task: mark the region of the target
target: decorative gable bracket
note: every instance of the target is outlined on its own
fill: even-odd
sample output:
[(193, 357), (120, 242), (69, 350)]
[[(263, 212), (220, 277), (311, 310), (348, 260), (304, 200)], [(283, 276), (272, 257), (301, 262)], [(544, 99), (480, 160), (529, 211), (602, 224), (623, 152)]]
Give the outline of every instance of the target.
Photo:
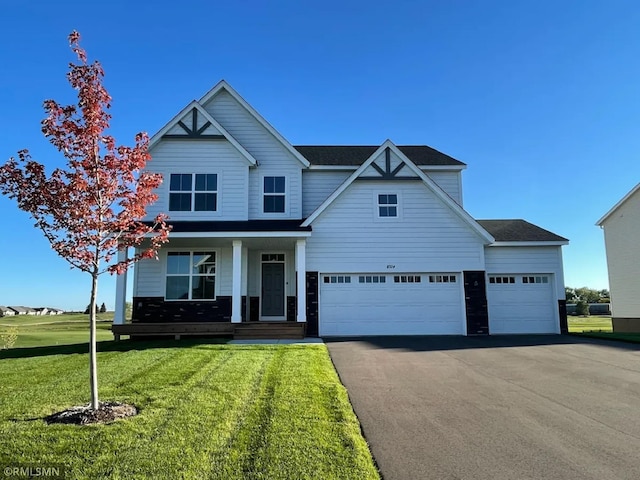
[(212, 140), (210, 139), (220, 140), (225, 139), (225, 136), (220, 134), (205, 134), (204, 132), (212, 125), (210, 121), (207, 121), (198, 129), (198, 115), (199, 113), (197, 108), (193, 108), (191, 112), (191, 128), (181, 121), (177, 121), (177, 125), (185, 131), (185, 134), (164, 134), (161, 138), (172, 139), (201, 139)]
[(358, 180), (372, 180), (376, 181), (385, 180), (421, 180), (418, 176), (414, 175), (406, 176), (401, 176), (397, 174), (407, 165), (403, 160), (396, 167), (392, 169), (391, 162), (391, 150), (388, 146), (385, 150), (385, 162), (384, 169), (374, 162), (370, 165), (381, 175), (377, 176), (360, 176), (355, 179)]

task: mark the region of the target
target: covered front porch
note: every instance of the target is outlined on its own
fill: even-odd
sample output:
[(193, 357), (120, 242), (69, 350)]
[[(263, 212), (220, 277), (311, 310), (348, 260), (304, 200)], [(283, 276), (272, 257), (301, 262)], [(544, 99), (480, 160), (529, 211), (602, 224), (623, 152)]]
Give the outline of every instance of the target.
[[(210, 230), (196, 231), (192, 222), (179, 222), (187, 225), (174, 224), (169, 243), (159, 251), (158, 260), (143, 260), (134, 266), (133, 306), (131, 324), (125, 322), (127, 274), (120, 275), (117, 280), (114, 332), (153, 330), (177, 335), (196, 334), (190, 330), (196, 329), (204, 334), (225, 333), (262, 333), (270, 328), (272, 332), (292, 332), (285, 327), (291, 321), (303, 327), (293, 330), (304, 332), (307, 315), (306, 239), (311, 233), (309, 229), (286, 223), (269, 222), (270, 230), (236, 231), (211, 230), (221, 223), (234, 223), (236, 227), (261, 226), (264, 221), (247, 222), (210, 222)], [(231, 327), (237, 324), (245, 324), (239, 330)]]

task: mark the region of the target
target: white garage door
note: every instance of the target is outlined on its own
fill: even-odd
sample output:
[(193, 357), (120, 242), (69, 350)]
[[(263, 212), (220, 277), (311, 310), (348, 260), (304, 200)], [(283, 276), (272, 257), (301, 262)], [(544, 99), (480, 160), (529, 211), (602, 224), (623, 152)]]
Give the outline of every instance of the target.
[(558, 333), (557, 309), (553, 294), (552, 275), (531, 274), (523, 275), (503, 274), (505, 275), (489, 275), (487, 286), (487, 295), (489, 315), (489, 334), (551, 333)]
[(464, 334), (464, 316), (462, 288), (460, 275), (451, 273), (443, 274), (422, 273), (414, 274), (357, 274), (322, 274), (320, 280), (320, 289), (319, 328), (321, 336), (378, 335), (395, 335)]

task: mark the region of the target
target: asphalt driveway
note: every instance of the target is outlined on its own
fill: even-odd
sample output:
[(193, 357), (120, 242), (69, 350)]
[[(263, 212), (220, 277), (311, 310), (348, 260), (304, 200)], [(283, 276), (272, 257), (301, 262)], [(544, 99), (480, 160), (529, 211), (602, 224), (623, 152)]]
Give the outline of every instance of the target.
[(384, 337), (327, 340), (330, 354), (350, 397), (372, 451), (385, 480), (458, 479), (536, 479), (640, 479), (640, 346), (562, 336), (520, 336), (516, 337)]

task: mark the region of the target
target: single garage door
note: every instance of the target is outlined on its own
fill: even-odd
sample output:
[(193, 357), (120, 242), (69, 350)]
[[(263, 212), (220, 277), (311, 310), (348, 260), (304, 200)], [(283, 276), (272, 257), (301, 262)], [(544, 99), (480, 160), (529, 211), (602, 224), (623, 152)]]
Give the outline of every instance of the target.
[(522, 274), (516, 275), (510, 274), (496, 275), (490, 274), (488, 278), (487, 289), (487, 296), (489, 316), (489, 334), (555, 333), (559, 333), (555, 298), (553, 294), (552, 275), (530, 274)]
[(464, 334), (464, 314), (462, 288), (460, 274), (451, 273), (371, 274), (321, 274), (320, 285), (319, 331), (321, 336), (384, 335)]

